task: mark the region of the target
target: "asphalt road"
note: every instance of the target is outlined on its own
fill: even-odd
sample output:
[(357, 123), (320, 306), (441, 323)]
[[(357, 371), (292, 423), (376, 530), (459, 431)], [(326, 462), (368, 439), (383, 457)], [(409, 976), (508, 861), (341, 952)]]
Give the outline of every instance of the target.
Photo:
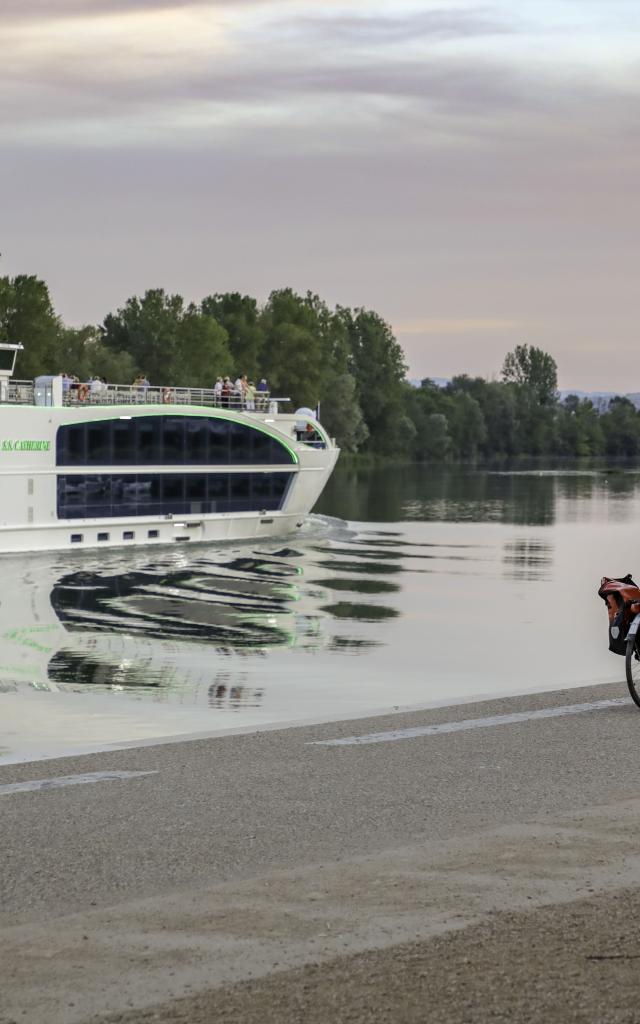
[[(638, 1021), (634, 960), (638, 947), (640, 796), (639, 713), (630, 701), (570, 714), (501, 722), (494, 717), (623, 697), (624, 686), (539, 695), (342, 723), (234, 736), (0, 768), (0, 994), (0, 1020), (74, 1024), (79, 1022), (308, 1020), (398, 1021)], [(486, 725), (362, 745), (326, 746), (317, 741), (470, 720)], [(2, 792), (3, 785), (115, 770), (148, 774), (56, 788)]]

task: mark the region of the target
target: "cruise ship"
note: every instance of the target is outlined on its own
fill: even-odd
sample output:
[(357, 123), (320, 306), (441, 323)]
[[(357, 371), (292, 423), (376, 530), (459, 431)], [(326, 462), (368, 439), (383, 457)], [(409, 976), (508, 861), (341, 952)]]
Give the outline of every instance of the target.
[(294, 532), (313, 508), (337, 461), (339, 450), (311, 410), (283, 411), (290, 399), (273, 397), (267, 392), (257, 392), (254, 402), (246, 403), (240, 395), (220, 396), (211, 389), (112, 385), (98, 381), (74, 386), (63, 376), (38, 377), (32, 382), (12, 378), (20, 345), (0, 343), (0, 553), (122, 546), (261, 539)]

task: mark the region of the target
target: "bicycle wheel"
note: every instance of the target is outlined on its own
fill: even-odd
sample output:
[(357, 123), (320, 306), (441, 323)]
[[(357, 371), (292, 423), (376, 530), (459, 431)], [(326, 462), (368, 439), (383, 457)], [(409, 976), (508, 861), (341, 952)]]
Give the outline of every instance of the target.
[(640, 708), (640, 647), (638, 643), (638, 637), (634, 636), (627, 640), (625, 659), (626, 677), (630, 694), (635, 704)]

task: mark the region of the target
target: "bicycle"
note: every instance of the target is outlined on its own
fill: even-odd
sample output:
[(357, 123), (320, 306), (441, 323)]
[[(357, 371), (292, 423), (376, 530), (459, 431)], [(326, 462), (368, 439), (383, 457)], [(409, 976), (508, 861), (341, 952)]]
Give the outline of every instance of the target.
[(624, 656), (626, 679), (630, 695), (636, 706), (640, 708), (640, 590), (629, 574), (621, 578), (602, 578), (598, 594), (606, 603), (609, 619), (609, 651)]

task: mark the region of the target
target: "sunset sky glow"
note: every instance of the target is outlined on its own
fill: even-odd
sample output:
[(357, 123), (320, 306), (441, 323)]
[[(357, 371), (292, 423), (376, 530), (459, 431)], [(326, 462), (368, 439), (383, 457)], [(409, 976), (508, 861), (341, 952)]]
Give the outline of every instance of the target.
[(196, 300), (214, 291), (239, 290), (264, 299), (274, 287), (316, 291), (331, 304), (372, 307), (392, 323), (409, 359), (411, 375), (444, 377), (461, 372), (496, 375), (505, 352), (521, 341), (540, 345), (555, 355), (562, 387), (638, 391), (637, 357), (640, 290), (636, 281), (640, 232), (640, 7), (635, 0), (443, 0), (439, 3), (371, 0), (199, 0), (3, 0), (0, 16), (3, 213), (1, 273), (35, 273), (47, 279), (59, 314), (69, 323), (97, 322), (132, 295), (158, 285)]

